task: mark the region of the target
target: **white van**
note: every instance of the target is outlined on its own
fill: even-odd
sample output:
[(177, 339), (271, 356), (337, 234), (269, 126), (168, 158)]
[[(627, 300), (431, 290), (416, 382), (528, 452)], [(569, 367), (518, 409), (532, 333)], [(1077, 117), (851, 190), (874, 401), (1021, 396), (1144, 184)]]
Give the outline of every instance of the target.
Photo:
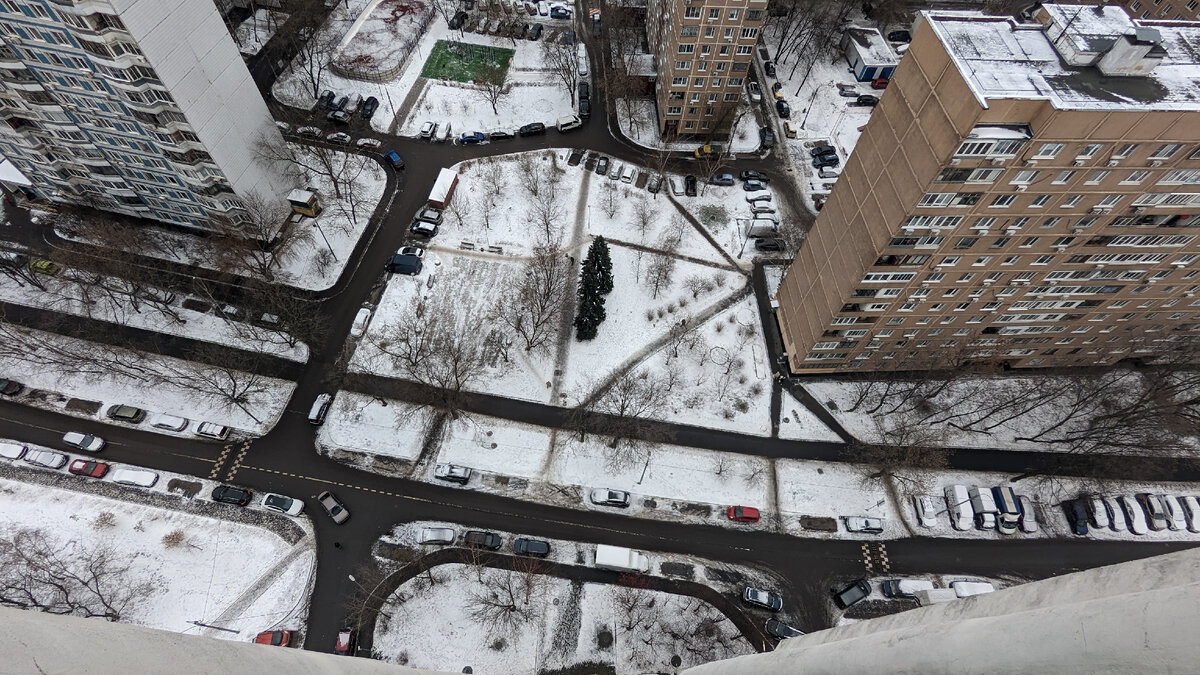
[(432, 140), (439, 143), (445, 143), (450, 136), (452, 129), (452, 125), (450, 121), (446, 121), (438, 125)]
[(581, 119), (576, 115), (567, 115), (557, 119), (557, 128), (559, 132), (563, 132), (581, 127), (582, 125)]
[(577, 48), (578, 73), (580, 77), (586, 77), (588, 74), (588, 57), (584, 42), (578, 42)]
[(975, 524), (980, 529), (995, 529), (998, 510), (989, 488), (981, 488), (973, 485), (968, 491), (971, 505), (975, 515)]
[(971, 529), (974, 516), (967, 488), (962, 485), (950, 485), (943, 490), (951, 519), (952, 526), (957, 530), (967, 530)]
[(997, 529), (1004, 534), (1013, 534), (1018, 530), (1022, 514), (1022, 510), (1011, 487), (1005, 486), (998, 486), (991, 488), (992, 497), (997, 508)]

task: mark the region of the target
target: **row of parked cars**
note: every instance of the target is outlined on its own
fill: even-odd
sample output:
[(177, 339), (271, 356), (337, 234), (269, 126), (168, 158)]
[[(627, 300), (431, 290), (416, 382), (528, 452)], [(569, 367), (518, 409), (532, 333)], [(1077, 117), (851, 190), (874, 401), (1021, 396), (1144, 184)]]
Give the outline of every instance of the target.
[[(950, 516), (951, 525), (957, 530), (969, 530), (973, 527), (983, 530), (994, 529), (1004, 534), (1012, 534), (1020, 530), (1029, 533), (1038, 532), (1038, 527), (1032, 503), (1028, 497), (1015, 494), (1011, 487), (1005, 486), (990, 487), (951, 485), (944, 488), (946, 511)], [(940, 510), (929, 495), (913, 496), (919, 524), (924, 527), (933, 527)]]
[(324, 90), (316, 101), (316, 109), (326, 111), (326, 119), (334, 123), (348, 124), (356, 113), (364, 120), (371, 118), (379, 106), (379, 100), (373, 96), (364, 98), (359, 94), (339, 95), (331, 90)]
[[(120, 404), (110, 406), (104, 414), (108, 419), (134, 425), (140, 424), (148, 418), (147, 411), (133, 406)], [(167, 414), (158, 413), (150, 416), (150, 426), (160, 430), (176, 432), (181, 432), (187, 429), (192, 422), (186, 418)], [(229, 427), (210, 422), (200, 422), (196, 427), (193, 433), (198, 436), (223, 441), (229, 437), (230, 431)]]
[[(503, 547), (503, 536), (493, 532), (480, 530), (469, 530), (461, 537), (461, 544), (465, 547), (497, 551)], [(439, 527), (431, 527), (420, 530), (418, 542), (425, 545), (453, 545), (460, 542), (458, 534), (453, 528)], [(551, 547), (548, 541), (519, 537), (512, 541), (512, 551), (518, 555), (545, 558), (550, 554)]]
[(1179, 496), (1167, 494), (1139, 493), (1135, 495), (1095, 496), (1065, 501), (1062, 506), (1073, 533), (1080, 536), (1089, 534), (1089, 525), (1098, 530), (1110, 530), (1116, 532), (1130, 532), (1136, 535), (1143, 535), (1151, 531), (1187, 531), (1200, 534), (1200, 502), (1195, 496)]

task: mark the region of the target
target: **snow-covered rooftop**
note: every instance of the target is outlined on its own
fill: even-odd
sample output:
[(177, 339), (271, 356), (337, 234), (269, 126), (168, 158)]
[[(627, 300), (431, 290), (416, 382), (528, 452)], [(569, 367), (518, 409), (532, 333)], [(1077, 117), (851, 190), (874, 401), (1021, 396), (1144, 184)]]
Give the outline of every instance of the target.
[(871, 65), (896, 65), (899, 61), (897, 55), (883, 37), (878, 29), (871, 27), (850, 26), (846, 30), (847, 37), (856, 48), (863, 61)]
[[(1104, 76), (1095, 66), (1073, 67), (1065, 64), (1040, 25), (1020, 23), (1010, 17), (985, 15), (975, 11), (926, 11), (922, 13), (982, 105), (987, 106), (988, 99), (1046, 99), (1059, 109), (1102, 110), (1200, 110), (1200, 22), (1130, 20), (1119, 7), (1108, 7), (1102, 15), (1085, 6), (1069, 30), (1094, 47), (1097, 32), (1110, 32), (1113, 39), (1146, 26), (1158, 30), (1166, 55), (1150, 74), (1133, 77)], [(1042, 7), (1071, 12), (1064, 24), (1076, 14), (1074, 8), (1047, 4)], [(1119, 22), (1112, 17), (1117, 12), (1125, 18)]]

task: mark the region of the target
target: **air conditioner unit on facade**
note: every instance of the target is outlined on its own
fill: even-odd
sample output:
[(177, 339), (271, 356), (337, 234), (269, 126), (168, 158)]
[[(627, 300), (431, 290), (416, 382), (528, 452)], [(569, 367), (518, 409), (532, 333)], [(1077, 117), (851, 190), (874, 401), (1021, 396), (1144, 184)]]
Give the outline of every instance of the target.
[(1014, 190), (1018, 192), (1022, 192), (1027, 190), (1029, 186), (1026, 184), (1021, 184), (1014, 186)]
[(992, 166), (1003, 166), (1006, 160), (1003, 158), (993, 158), (991, 161)]
[(1105, 213), (1109, 213), (1111, 211), (1111, 207), (1103, 206), (1096, 206), (1091, 209), (1091, 213), (1101, 214)]
[(1024, 162), (1024, 166), (1029, 167), (1035, 167), (1039, 164), (1037, 160), (1027, 160)]
[(1086, 160), (1082, 159), (1077, 159), (1073, 161), (1072, 165), (1075, 166), (1083, 166)]
[(1119, 160), (1110, 160), (1106, 163), (1108, 167), (1114, 167), (1119, 166)]
[(1141, 213), (1145, 211), (1146, 207), (1144, 206), (1136, 206), (1132, 208), (1132, 212), (1135, 213)]
[(1159, 160), (1152, 160), (1148, 163), (1150, 167), (1160, 167), (1163, 165), (1163, 161)]

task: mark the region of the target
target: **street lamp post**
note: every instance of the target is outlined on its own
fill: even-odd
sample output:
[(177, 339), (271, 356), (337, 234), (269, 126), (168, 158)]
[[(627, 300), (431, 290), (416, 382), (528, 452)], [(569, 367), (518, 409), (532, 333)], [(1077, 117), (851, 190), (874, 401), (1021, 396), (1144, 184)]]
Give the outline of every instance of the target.
[(335, 261), (338, 261), (338, 259), (335, 252), (319, 224), (319, 220), (313, 219), (313, 225), (318, 231), (321, 235)]

